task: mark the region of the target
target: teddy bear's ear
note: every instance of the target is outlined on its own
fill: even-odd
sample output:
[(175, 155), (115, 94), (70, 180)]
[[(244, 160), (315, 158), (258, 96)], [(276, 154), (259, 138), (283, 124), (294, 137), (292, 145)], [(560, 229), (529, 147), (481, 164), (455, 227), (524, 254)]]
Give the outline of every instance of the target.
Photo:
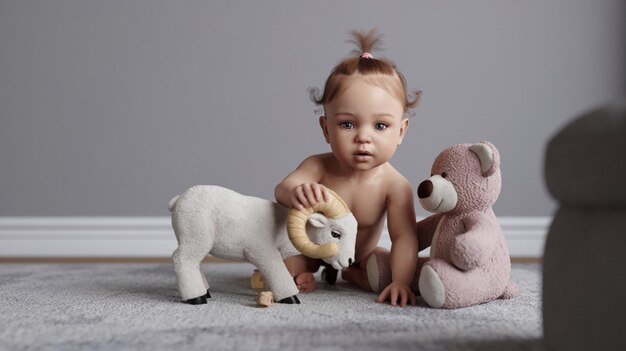
[(483, 141), (483, 142), (471, 145), (469, 149), (477, 155), (480, 161), (482, 174), (487, 177), (492, 175), (496, 170), (499, 166), (499, 155), (498, 151), (493, 144), (487, 141)]

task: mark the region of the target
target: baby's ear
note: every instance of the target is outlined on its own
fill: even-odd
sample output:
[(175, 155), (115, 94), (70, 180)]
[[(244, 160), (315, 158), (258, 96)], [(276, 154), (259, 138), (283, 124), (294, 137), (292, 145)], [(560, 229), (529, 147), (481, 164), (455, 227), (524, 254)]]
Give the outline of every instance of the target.
[(405, 117), (401, 121), (401, 125), (400, 134), (398, 142), (398, 144), (399, 146), (402, 142), (410, 123), (409, 124), (409, 119)]
[(327, 120), (326, 116), (320, 116), (319, 121), (320, 126), (323, 132), (326, 142), (329, 143), (329, 137), (327, 125)]
[(487, 141), (483, 141), (483, 142), (471, 145), (469, 149), (478, 156), (480, 162), (482, 175), (486, 177), (491, 176), (496, 170), (499, 166), (500, 161), (499, 158), (499, 153), (493, 144)]

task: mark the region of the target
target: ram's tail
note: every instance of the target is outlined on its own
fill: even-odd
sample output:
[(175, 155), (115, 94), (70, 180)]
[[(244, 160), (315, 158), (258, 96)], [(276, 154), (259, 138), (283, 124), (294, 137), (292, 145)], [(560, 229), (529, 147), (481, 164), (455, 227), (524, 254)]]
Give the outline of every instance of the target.
[(168, 205), (170, 212), (174, 210), (173, 209), (176, 203), (180, 196), (181, 195), (177, 195), (170, 200)]

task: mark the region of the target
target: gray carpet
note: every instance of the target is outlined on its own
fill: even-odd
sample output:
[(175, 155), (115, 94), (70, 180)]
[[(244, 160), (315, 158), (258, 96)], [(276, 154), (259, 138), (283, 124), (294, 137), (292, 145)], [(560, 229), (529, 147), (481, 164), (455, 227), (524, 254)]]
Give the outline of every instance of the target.
[(361, 291), (343, 282), (331, 287), (319, 282), (316, 292), (300, 295), (302, 305), (278, 305), (265, 309), (255, 307), (256, 293), (248, 287), (252, 267), (247, 264), (207, 264), (202, 267), (211, 285), (213, 299), (207, 305), (193, 306), (181, 303), (177, 296), (173, 266), (166, 264), (0, 264), (0, 350), (171, 350), (314, 350), (379, 350), (383, 349), (422, 350), (543, 350), (540, 305), (541, 266), (537, 265), (514, 265), (512, 278), (521, 288), (521, 294), (513, 300), (495, 302), (458, 310), (436, 310), (428, 308), (421, 301), (417, 307), (400, 308), (374, 302), (375, 294)]

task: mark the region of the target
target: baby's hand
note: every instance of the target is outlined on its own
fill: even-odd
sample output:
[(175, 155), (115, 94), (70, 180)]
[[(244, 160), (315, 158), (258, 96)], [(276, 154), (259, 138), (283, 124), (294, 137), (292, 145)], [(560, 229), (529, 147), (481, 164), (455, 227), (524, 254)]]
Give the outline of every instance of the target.
[(416, 297), (407, 284), (396, 282), (392, 282), (383, 290), (379, 296), (376, 301), (379, 303), (383, 303), (387, 300), (390, 300), (391, 305), (395, 306), (399, 303), (401, 307), (405, 307), (408, 300), (414, 307), (416, 304)]
[(290, 200), (293, 208), (301, 211), (307, 208), (313, 207), (315, 205), (319, 202), (326, 201), (330, 201), (330, 195), (327, 188), (323, 185), (316, 183), (303, 183), (293, 189), (290, 196)]

